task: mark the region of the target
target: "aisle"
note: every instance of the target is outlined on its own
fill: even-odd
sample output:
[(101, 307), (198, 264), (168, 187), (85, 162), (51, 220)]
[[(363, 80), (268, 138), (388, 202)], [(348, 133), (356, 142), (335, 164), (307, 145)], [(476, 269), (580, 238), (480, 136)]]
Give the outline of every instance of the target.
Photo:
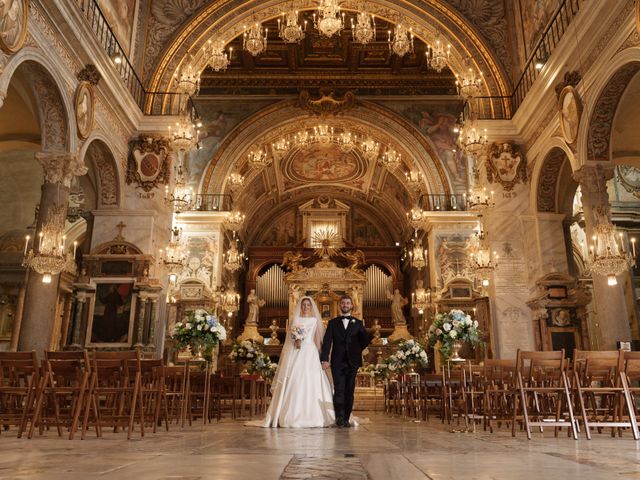
[(291, 430), (270, 430), (244, 426), (227, 420), (207, 427), (194, 426), (183, 431), (174, 430), (127, 442), (122, 434), (105, 433), (104, 439), (98, 440), (90, 436), (85, 441), (58, 439), (53, 432), (30, 441), (0, 435), (0, 479), (75, 480), (97, 478), (145, 480), (299, 479), (303, 478), (392, 480), (435, 479), (510, 479), (569, 478), (594, 479), (637, 478), (637, 466), (640, 462), (640, 446), (630, 438), (612, 439), (607, 435), (596, 435), (594, 441), (581, 440), (577, 442), (567, 438), (537, 438), (530, 442), (522, 435), (513, 440), (507, 431), (491, 435), (480, 432), (473, 434), (452, 433), (435, 420), (429, 424), (408, 422), (374, 414), (370, 423), (357, 429)]

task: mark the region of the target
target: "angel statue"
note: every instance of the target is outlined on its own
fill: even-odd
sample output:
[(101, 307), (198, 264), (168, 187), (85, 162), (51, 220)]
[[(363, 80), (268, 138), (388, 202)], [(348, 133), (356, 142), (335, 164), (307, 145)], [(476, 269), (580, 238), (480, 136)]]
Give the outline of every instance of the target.
[(291, 272), (295, 272), (299, 271), (303, 268), (301, 264), (302, 261), (306, 260), (307, 257), (303, 257), (303, 256), (300, 252), (290, 251), (284, 252), (282, 266), (287, 267)]
[(359, 249), (352, 252), (345, 252), (342, 254), (350, 263), (348, 269), (354, 272), (362, 273), (366, 266), (365, 255), (363, 251)]

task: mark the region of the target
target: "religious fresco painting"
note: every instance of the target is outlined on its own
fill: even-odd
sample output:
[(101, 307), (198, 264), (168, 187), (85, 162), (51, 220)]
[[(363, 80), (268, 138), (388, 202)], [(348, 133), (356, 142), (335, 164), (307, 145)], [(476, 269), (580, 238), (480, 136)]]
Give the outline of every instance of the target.
[(353, 218), (353, 242), (358, 245), (373, 247), (384, 246), (388, 244), (376, 226), (366, 217), (354, 211)]
[(195, 280), (199, 281), (209, 289), (217, 285), (218, 275), (218, 266), (216, 261), (219, 251), (219, 243), (220, 239), (218, 233), (206, 233), (188, 232), (184, 234), (186, 246), (186, 248), (189, 253), (187, 264), (178, 277), (178, 283), (182, 283), (186, 281)]
[(536, 45), (540, 39), (547, 25), (561, 4), (562, 0), (517, 0), (515, 14), (518, 45), (518, 54), (522, 67), (533, 52)]
[(112, 282), (97, 283), (89, 329), (90, 335), (90, 344), (103, 344), (126, 345), (130, 344), (133, 317), (135, 313), (133, 298), (133, 281), (124, 281), (116, 283)]
[(272, 227), (265, 231), (264, 233), (256, 244), (268, 246), (293, 246), (296, 242), (296, 213), (294, 209), (290, 209), (276, 219)]
[(128, 58), (132, 58), (132, 40), (136, 16), (137, 0), (99, 0), (98, 5), (105, 16), (119, 43)]

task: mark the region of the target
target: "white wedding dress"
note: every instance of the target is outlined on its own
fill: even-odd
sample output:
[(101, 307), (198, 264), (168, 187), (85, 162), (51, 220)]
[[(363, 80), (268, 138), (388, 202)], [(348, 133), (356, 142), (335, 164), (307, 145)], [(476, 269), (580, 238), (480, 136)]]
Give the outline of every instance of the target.
[[(319, 356), (324, 330), (317, 308), (313, 302), (313, 317), (300, 317), (296, 314), (287, 331), (287, 338), (283, 347), (277, 371), (272, 384), (272, 399), (265, 418), (257, 422), (248, 422), (251, 426), (302, 428), (332, 426), (335, 422), (332, 387), (326, 372), (322, 369)], [(305, 328), (305, 337), (299, 349), (295, 348), (289, 332), (298, 325)], [(299, 312), (299, 305), (295, 311)]]

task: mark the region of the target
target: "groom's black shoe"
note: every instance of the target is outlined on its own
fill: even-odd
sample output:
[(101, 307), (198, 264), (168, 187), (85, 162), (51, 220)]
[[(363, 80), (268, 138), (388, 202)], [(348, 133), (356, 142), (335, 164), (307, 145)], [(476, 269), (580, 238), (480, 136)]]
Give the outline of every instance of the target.
[(345, 423), (343, 418), (341, 417), (336, 417), (336, 420), (335, 425), (339, 428), (341, 428), (345, 426)]
[(350, 421), (348, 420), (344, 420), (343, 423), (343, 427), (346, 428), (350, 428), (351, 426)]

